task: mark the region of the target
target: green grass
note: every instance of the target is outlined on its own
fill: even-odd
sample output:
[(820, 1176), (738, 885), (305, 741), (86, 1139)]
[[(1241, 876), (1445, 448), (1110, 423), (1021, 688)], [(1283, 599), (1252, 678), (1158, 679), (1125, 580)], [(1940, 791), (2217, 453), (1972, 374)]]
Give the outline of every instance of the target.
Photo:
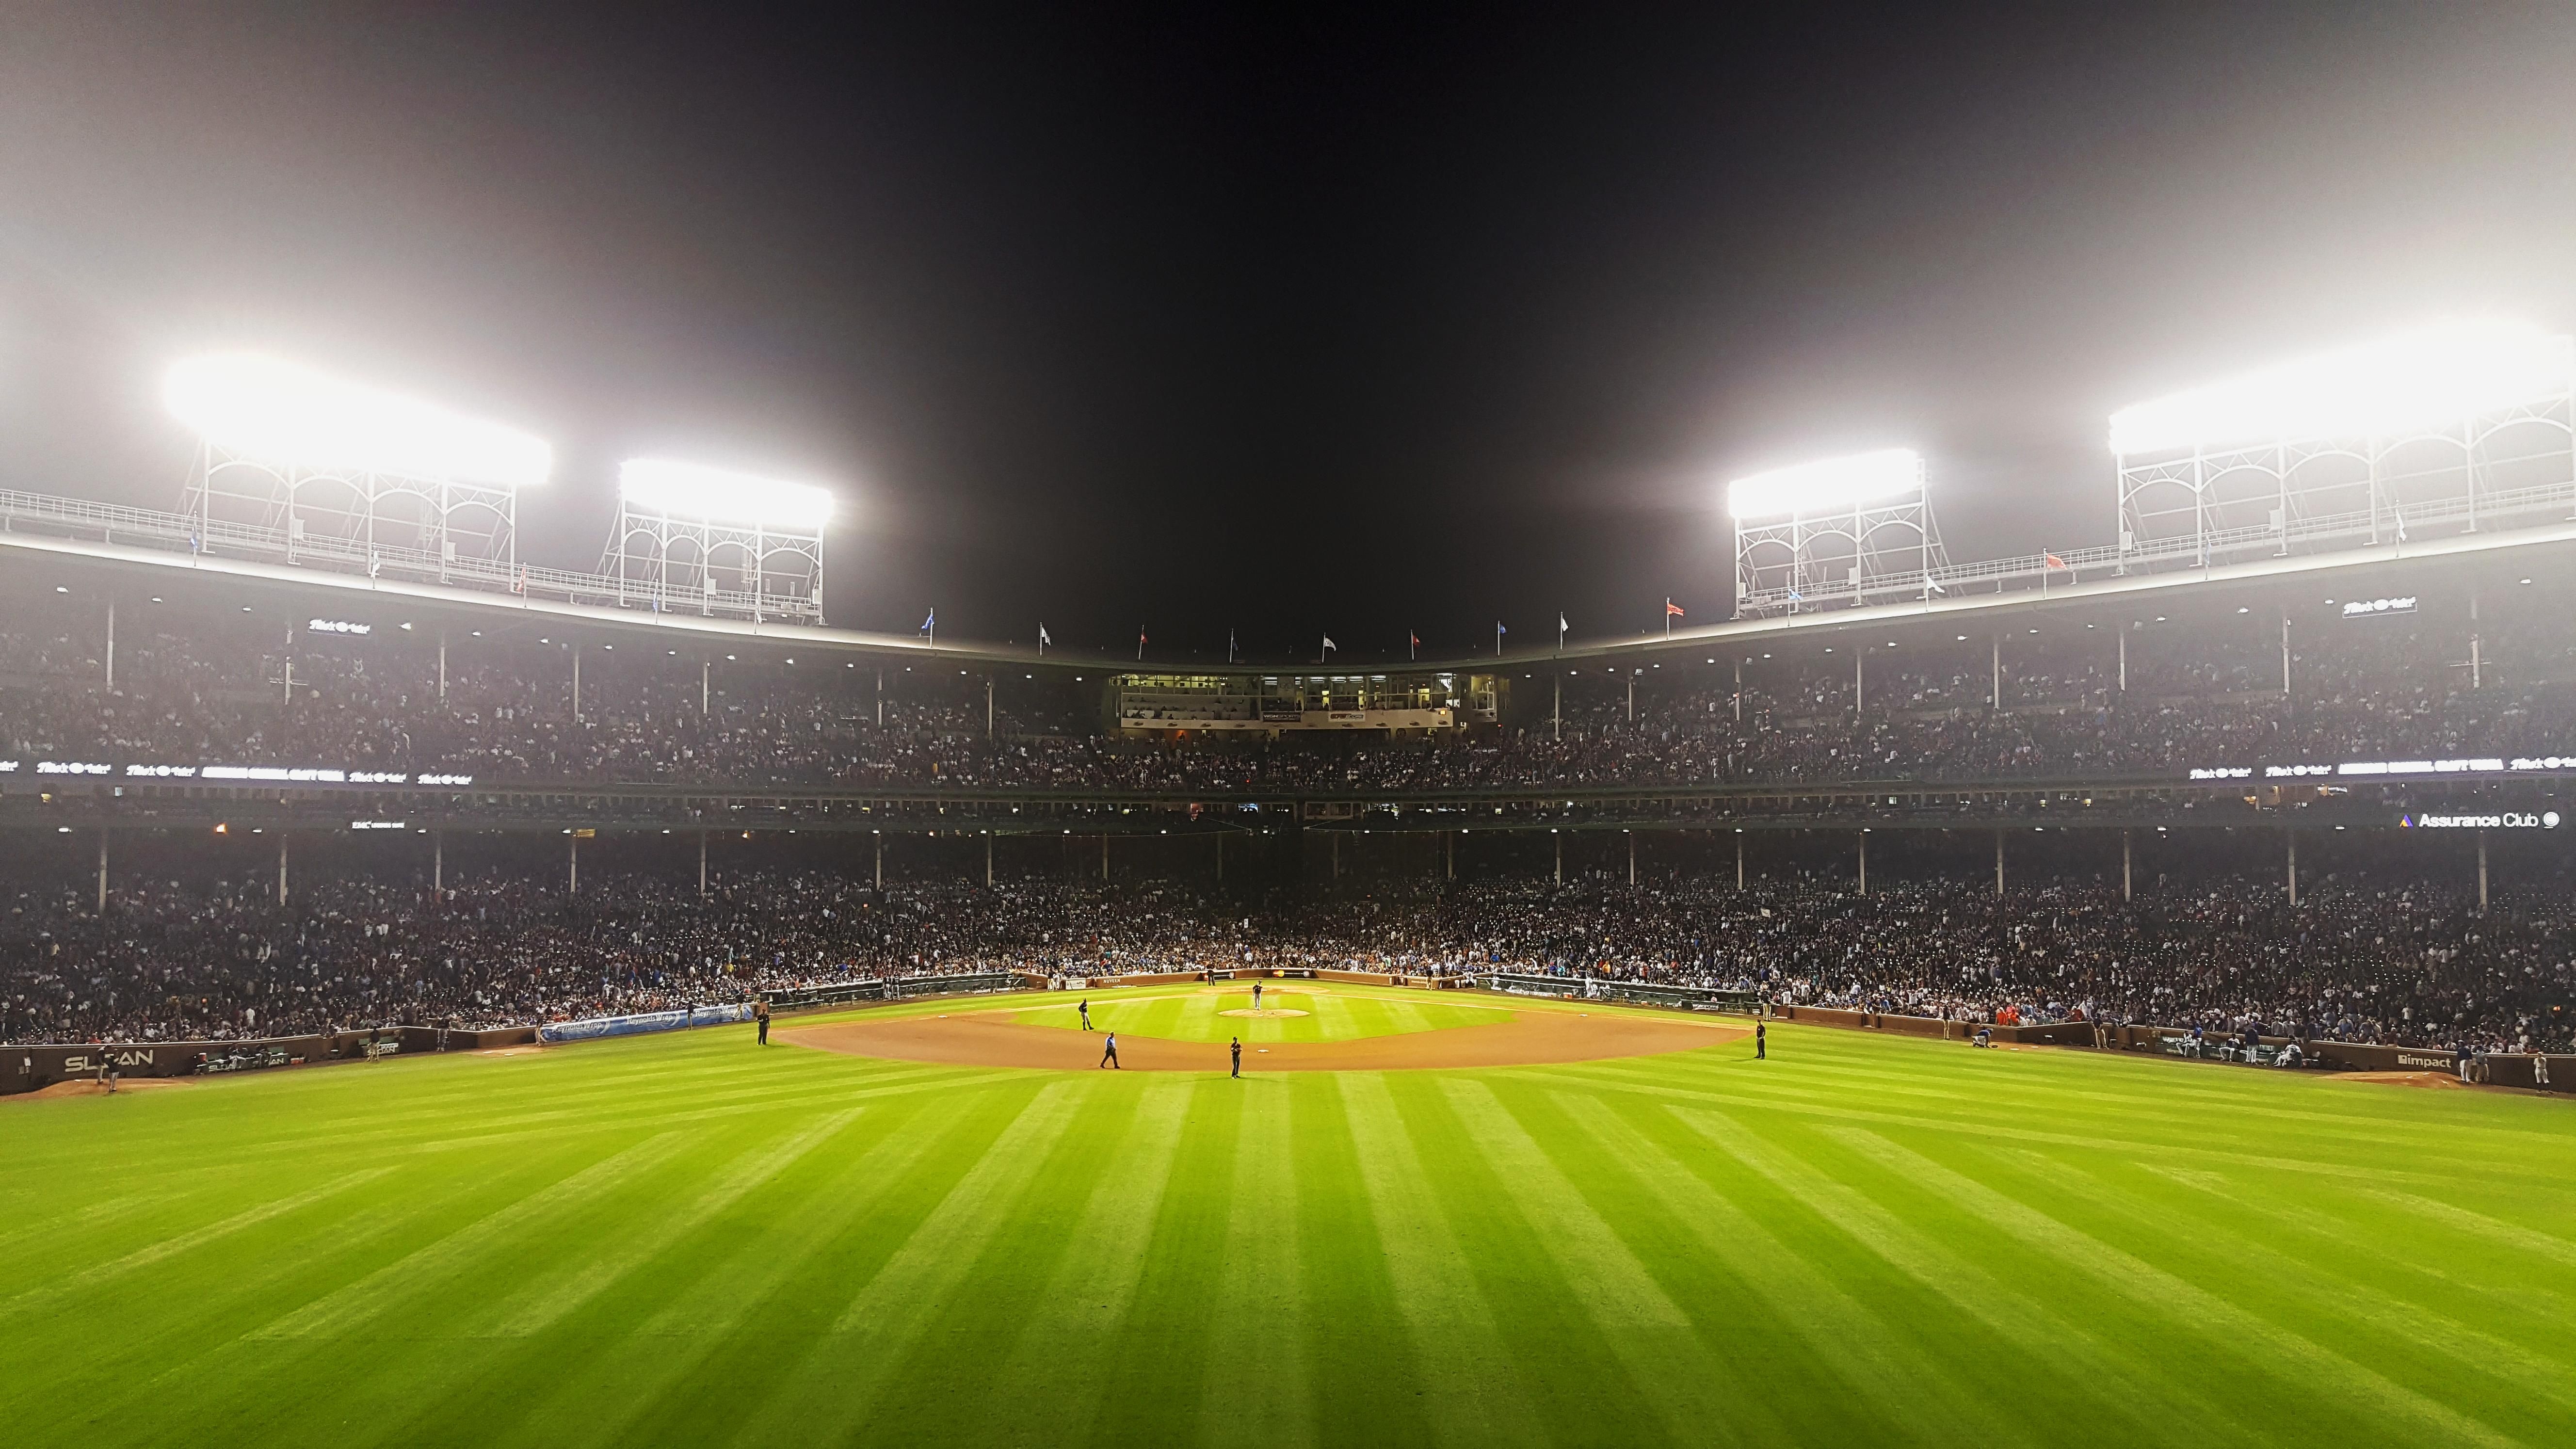
[[(1089, 997), (1093, 1027), (1144, 1036), (1196, 1042), (1224, 1042), (1237, 1035), (1248, 1043), (1336, 1041), (1510, 1021), (1510, 1008), (1418, 991), (1400, 995), (1361, 994), (1344, 988), (1330, 991), (1265, 990), (1263, 1009), (1287, 1009), (1307, 1013), (1296, 1017), (1233, 1017), (1222, 1012), (1250, 1009), (1249, 988), (1219, 992), (1201, 988), (1176, 991), (1149, 988), (1144, 996)], [(1021, 1008), (1015, 1018), (1025, 1024), (1080, 1029), (1075, 997), (1050, 996), (1044, 1005)]]
[(745, 1027), (493, 1058), (431, 1058), (244, 1077), (150, 1095), (0, 1105), (0, 1423), (18, 1444), (1149, 1444), (1565, 1443), (2569, 1445), (2576, 1423), (2576, 1106), (2515, 1095), (2407, 1090), (2210, 1065), (1966, 1047), (1783, 1026), (1763, 1063), (1741, 1045), (1650, 1059), (1510, 1070), (1211, 1077), (947, 1069), (752, 1046)]

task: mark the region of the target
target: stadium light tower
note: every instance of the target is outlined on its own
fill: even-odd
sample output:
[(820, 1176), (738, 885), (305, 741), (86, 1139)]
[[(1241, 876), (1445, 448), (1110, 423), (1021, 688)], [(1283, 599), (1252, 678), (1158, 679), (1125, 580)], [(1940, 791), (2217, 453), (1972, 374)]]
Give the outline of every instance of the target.
[(201, 440), (183, 505), (198, 549), (234, 546), (253, 552), (282, 553), (287, 562), (385, 569), (444, 580), (458, 569), (507, 575), (514, 561), (517, 491), (546, 482), (553, 458), (546, 442), (502, 425), (462, 416), (419, 399), (343, 381), (263, 355), (225, 354), (180, 361), (165, 376), (164, 402)]
[(2177, 561), (2207, 563), (2215, 555), (2288, 552), (2301, 545), (2400, 542), (2432, 532), (2473, 532), (2519, 515), (2565, 515), (2576, 498), (2576, 343), (2524, 323), (2456, 320), (2273, 366), (2123, 409), (2110, 419), (2109, 440), (2118, 475), (2120, 551), (2125, 567)]
[(1809, 463), (1737, 479), (1728, 488), (1728, 507), (1735, 524), (1736, 610), (1742, 614), (1921, 596), (1932, 589), (1931, 572), (1947, 563), (1930, 508), (1922, 458), (1912, 449), (1894, 448)]
[(659, 611), (676, 610), (822, 623), (822, 533), (833, 512), (833, 497), (826, 489), (673, 460), (633, 458), (621, 466), (619, 520), (603, 554), (601, 572), (616, 578), (620, 605), (645, 604)]

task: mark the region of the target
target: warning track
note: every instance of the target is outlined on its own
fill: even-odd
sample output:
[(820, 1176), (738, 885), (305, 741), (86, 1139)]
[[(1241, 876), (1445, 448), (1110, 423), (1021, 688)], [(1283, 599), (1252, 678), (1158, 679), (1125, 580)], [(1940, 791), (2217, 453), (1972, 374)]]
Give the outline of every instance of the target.
[[(1243, 1061), (1246, 1071), (1310, 1071), (1488, 1067), (1559, 1063), (1662, 1054), (1705, 1048), (1746, 1037), (1750, 1029), (1685, 1017), (1655, 1018), (1543, 1009), (1517, 1011), (1507, 1022), (1337, 1041), (1246, 1044)], [(1094, 1068), (1100, 1062), (1104, 1034), (1021, 1024), (1007, 1011), (857, 1020), (775, 1031), (779, 1041), (843, 1054), (943, 1064), (1073, 1070)], [(1124, 1070), (1224, 1072), (1228, 1067), (1228, 1045), (1120, 1034), (1120, 1062)]]

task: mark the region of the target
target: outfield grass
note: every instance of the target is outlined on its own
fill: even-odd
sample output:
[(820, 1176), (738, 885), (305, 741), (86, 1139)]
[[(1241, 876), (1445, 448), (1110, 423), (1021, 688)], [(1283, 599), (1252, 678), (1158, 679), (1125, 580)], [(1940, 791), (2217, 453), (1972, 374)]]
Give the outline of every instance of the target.
[[(1226, 1016), (1226, 1010), (1250, 1010), (1250, 991), (1164, 990), (1138, 998), (1092, 999), (1091, 1018), (1094, 1028), (1174, 1040), (1216, 1043), (1239, 1036), (1247, 1043), (1338, 1041), (1458, 1027), (1495, 1024), (1511, 1020), (1511, 1008), (1459, 998), (1455, 993), (1432, 996), (1418, 991), (1398, 996), (1340, 990), (1323, 991), (1265, 990), (1263, 1009), (1285, 1009), (1305, 1014), (1287, 1017)], [(1022, 1023), (1079, 1030), (1076, 1000), (1050, 996), (1043, 1005), (1024, 1007), (1014, 1015)]]
[(2576, 1442), (2576, 1111), (2522, 1095), (2409, 1090), (2203, 1064), (1966, 1047), (1786, 1025), (1761, 1063), (1741, 1044), (1680, 1056), (1523, 1069), (1225, 1077), (943, 1069), (752, 1044), (741, 1027), (494, 1057), (429, 1058), (248, 1077), (117, 1099), (0, 1103), (0, 1420), (14, 1444), (1265, 1443), (2167, 1444), (2187, 1441), (2442, 1446)]

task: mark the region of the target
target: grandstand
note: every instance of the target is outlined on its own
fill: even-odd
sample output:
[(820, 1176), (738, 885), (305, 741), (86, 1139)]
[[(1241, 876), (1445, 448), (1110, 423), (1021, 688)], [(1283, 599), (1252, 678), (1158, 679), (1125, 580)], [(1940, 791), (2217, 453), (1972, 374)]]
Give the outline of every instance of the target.
[[(2181, 860), (2226, 862), (2219, 889), (2275, 891), (2291, 907), (2338, 876), (2469, 892), (2475, 909), (2560, 879), (2562, 796), (2576, 772), (2576, 653), (2566, 642), (2576, 524), (2530, 514), (2576, 504), (2576, 484), (2523, 484), (2501, 503), (2470, 472), (2447, 513), (2422, 489), (2404, 537), (2276, 535), (2259, 557), (2200, 549), (2177, 570), (2169, 548), (2060, 567), (1950, 570), (1908, 601), (1853, 598), (1658, 635), (1467, 659), (1314, 668), (1160, 663), (865, 634), (721, 603), (708, 570), (641, 597), (626, 579), (454, 568), (440, 554), (325, 547), (349, 529), (220, 530), (199, 512), (164, 516), (20, 494), (1, 496), (0, 825), (29, 871), (83, 884), (53, 908), (146, 913), (154, 881), (216, 869), (240, 898), (249, 842), (269, 911), (348, 887), (334, 873), (364, 860), (368, 889), (425, 888), (441, 901), (506, 858), (519, 886), (575, 898), (636, 858), (716, 902), (731, 859), (797, 870), (789, 839), (831, 840), (870, 893), (896, 882), (1108, 886), (1165, 878), (1192, 892), (1320, 887), (1461, 890), (1512, 875), (1745, 887), (1784, 870), (1857, 897), (1926, 871), (1942, 889), (2108, 889), (2131, 907)], [(489, 994), (406, 1003), (403, 1017), (526, 1026), (569, 1006), (526, 992), (495, 1013)], [(39, 1013), (18, 989), (14, 1021), (56, 1040), (94, 1034), (110, 1020), (175, 1032), (129, 1010)], [(2483, 1019), (2484, 1044), (2564, 1043), (2563, 1003), (2546, 993), (2514, 1020)], [(1631, 965), (1666, 972), (1693, 965), (1668, 941)], [(1544, 951), (1520, 963), (1599, 973), (1600, 965)], [(197, 1011), (199, 1030), (240, 1035), (250, 1023)], [(1865, 999), (1866, 979), (1799, 989)], [(315, 1029), (367, 1014), (352, 1000)]]

